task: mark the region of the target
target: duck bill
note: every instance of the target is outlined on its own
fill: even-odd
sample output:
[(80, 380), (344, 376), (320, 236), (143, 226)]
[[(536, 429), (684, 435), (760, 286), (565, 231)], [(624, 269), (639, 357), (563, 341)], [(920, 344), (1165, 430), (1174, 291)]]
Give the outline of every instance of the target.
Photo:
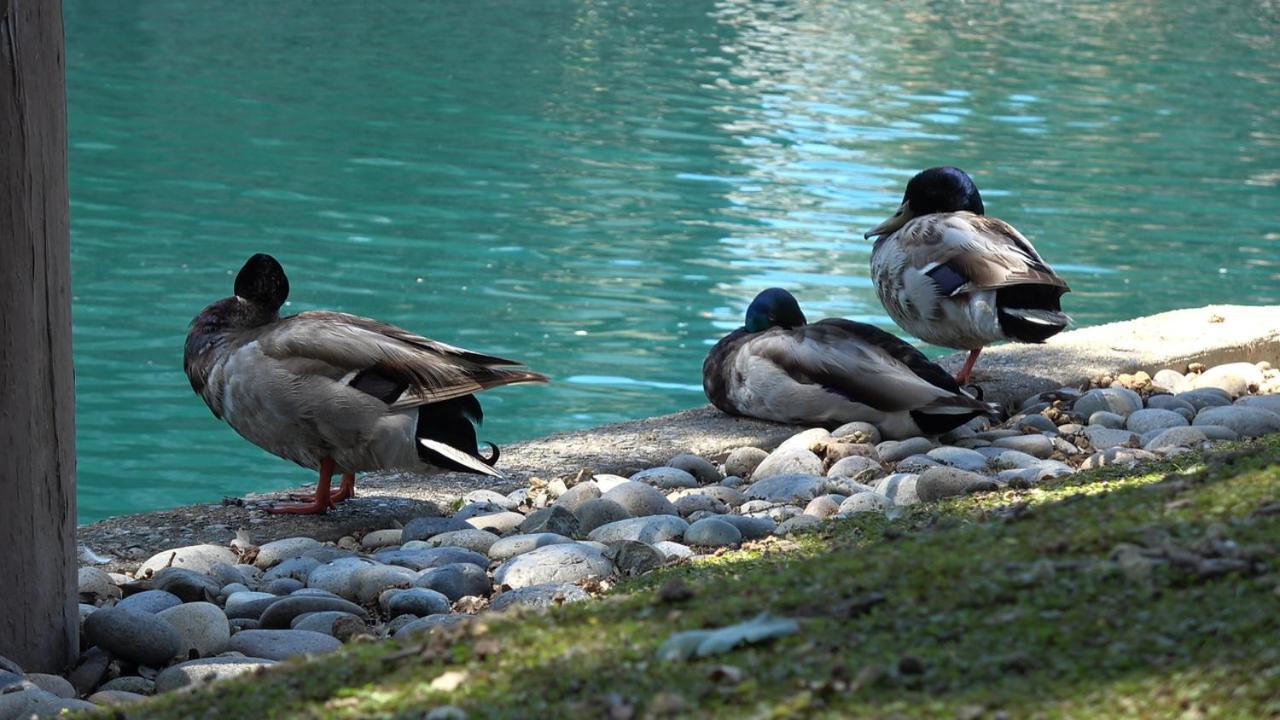
[(866, 233), (864, 237), (868, 239), (872, 237), (886, 235), (897, 230), (914, 217), (908, 201), (904, 201), (893, 216), (875, 227)]

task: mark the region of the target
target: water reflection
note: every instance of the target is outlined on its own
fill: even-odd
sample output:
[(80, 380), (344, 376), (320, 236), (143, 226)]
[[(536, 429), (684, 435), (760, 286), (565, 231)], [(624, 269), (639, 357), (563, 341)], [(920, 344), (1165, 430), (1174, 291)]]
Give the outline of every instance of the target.
[(1083, 324), (1208, 302), (1278, 302), (1280, 151), (1275, 12), (1255, 5), (972, 3), (670, 2), (448, 2), (318, 5), (298, 13), (287, 4), (227, 9), (195, 2), (70, 3), (67, 18), (79, 440), (82, 519), (303, 482), (309, 475), (252, 447), (207, 415), (181, 375), (180, 353), (187, 322), (206, 303), (229, 292), (234, 270), (253, 251), (275, 252), (294, 278), (291, 309), (332, 308), (376, 316), (451, 342), (526, 360), (557, 379), (547, 388), (509, 388), (487, 395), (485, 437), (505, 441), (701, 404), (698, 373), (707, 346), (739, 320), (754, 292), (773, 284), (793, 289), (811, 316), (840, 315), (890, 326), (866, 278), (869, 245), (860, 234), (892, 210), (912, 172), (946, 162), (972, 171), (992, 211), (1024, 230), (1074, 287), (1066, 308)]

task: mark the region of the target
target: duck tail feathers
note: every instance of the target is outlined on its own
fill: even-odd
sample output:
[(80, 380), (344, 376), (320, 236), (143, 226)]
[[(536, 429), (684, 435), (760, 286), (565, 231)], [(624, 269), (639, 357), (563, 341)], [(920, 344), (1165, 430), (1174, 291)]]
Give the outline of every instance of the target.
[[(446, 468), (486, 475), (501, 479), (506, 479), (503, 475), (492, 467), (489, 460), (475, 457), (444, 443), (426, 438), (419, 438), (418, 441), (425, 451), (427, 460), (432, 463)], [(496, 446), (489, 443), (493, 447), (494, 452), (491, 458), (492, 462), (496, 462), (498, 454)]]
[(1065, 329), (1071, 322), (1071, 318), (1061, 310), (1060, 297), (1066, 290), (1065, 285), (1061, 286), (1042, 284), (1020, 284), (1002, 288), (997, 291), (997, 315), (1001, 330), (1007, 338), (1023, 342), (1040, 343)]
[(963, 390), (958, 394), (948, 398), (941, 399), (921, 409), (923, 411), (931, 414), (946, 415), (968, 415), (972, 417), (984, 415), (994, 419), (1000, 419), (1004, 414), (999, 405), (975, 398)]
[(1060, 329), (1064, 328), (1072, 323), (1072, 318), (1062, 311), (1026, 308), (1003, 308), (1002, 312), (1030, 323), (1039, 325), (1056, 326)]
[(997, 422), (1003, 419), (1004, 414), (998, 405), (980, 400), (962, 390), (955, 395), (937, 400), (929, 405), (910, 412), (911, 416), (921, 430), (927, 435), (939, 435), (950, 431), (980, 416), (986, 416)]
[(500, 448), (494, 443), (486, 441), (485, 444), (488, 445), (492, 452), (490, 456), (488, 457), (481, 456), (480, 458), (483, 462), (491, 467), (495, 465), (499, 458), (500, 454)]
[(550, 382), (550, 377), (530, 370), (521, 369), (507, 370), (505, 369), (500, 372), (503, 379), (502, 384), (546, 383)]
[[(961, 394), (966, 401), (965, 405), (977, 411), (977, 414), (983, 415), (996, 422), (1003, 422), (1010, 414), (998, 403), (985, 401), (981, 388), (975, 384), (962, 389)], [(974, 392), (970, 392), (968, 388), (972, 388)]]
[(1065, 329), (1071, 322), (1071, 317), (1058, 310), (1023, 308), (1011, 308), (1005, 307), (998, 310), (998, 318), (1002, 332), (1010, 339), (1031, 343), (1041, 343)]

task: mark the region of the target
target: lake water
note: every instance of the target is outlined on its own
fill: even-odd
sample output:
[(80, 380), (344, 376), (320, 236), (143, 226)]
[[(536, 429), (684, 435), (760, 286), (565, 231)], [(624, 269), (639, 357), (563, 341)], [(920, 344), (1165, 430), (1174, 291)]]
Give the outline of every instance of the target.
[(328, 308), (375, 316), (454, 344), (524, 360), (555, 383), (486, 392), (484, 438), (503, 442), (701, 405), (700, 364), (711, 343), (735, 326), (756, 291), (778, 284), (794, 291), (811, 318), (838, 315), (891, 327), (867, 279), (870, 244), (861, 234), (896, 208), (906, 179), (923, 167), (955, 163), (975, 175), (990, 211), (1022, 229), (1074, 288), (1063, 304), (1081, 326), (1206, 303), (1280, 303), (1280, 21), (1275, 3), (954, 2), (518, 1), (251, 3), (67, 1), (66, 7), (80, 521), (304, 483), (313, 474), (251, 446), (210, 415), (181, 372), (182, 345), (189, 321), (206, 303), (229, 294), (234, 273), (250, 254), (264, 250), (279, 257), (292, 277), (292, 310)]

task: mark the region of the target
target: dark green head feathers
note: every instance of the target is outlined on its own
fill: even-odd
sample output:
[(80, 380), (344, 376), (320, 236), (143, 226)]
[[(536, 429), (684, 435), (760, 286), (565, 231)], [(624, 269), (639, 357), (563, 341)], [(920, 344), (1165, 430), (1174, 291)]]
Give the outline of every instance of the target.
[(786, 328), (791, 328), (806, 325), (807, 321), (800, 308), (796, 299), (786, 289), (770, 288), (759, 293), (747, 309), (745, 327), (751, 333), (761, 332), (775, 326)]
[(248, 259), (239, 272), (236, 278), (234, 288), (235, 295), (267, 310), (276, 311), (283, 305), (289, 294), (289, 283), (282, 266), (275, 258), (267, 254), (259, 253)]
[(909, 204), (913, 215), (917, 217), (935, 213), (944, 213), (966, 211), (979, 215), (984, 215), (984, 206), (979, 192), (971, 177), (961, 169), (947, 166), (930, 168), (920, 172), (908, 182), (904, 195), (904, 202)]

